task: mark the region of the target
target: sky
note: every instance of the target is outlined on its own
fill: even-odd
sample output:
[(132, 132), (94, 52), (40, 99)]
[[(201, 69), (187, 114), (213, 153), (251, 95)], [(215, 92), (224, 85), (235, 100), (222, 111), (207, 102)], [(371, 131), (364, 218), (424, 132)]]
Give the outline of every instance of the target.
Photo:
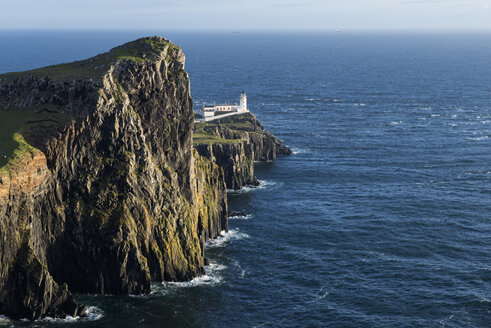
[(491, 0), (0, 0), (0, 29), (137, 29), (236, 30), (352, 30), (449, 29), (491, 29)]

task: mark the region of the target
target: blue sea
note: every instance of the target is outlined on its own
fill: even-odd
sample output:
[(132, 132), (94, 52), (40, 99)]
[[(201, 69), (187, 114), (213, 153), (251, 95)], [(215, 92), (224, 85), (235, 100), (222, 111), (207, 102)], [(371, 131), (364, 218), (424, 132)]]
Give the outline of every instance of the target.
[(139, 297), (77, 295), (78, 300), (90, 307), (91, 319), (46, 320), (33, 323), (0, 320), (0, 326), (39, 327), (399, 327), (491, 327), (491, 32), (314, 33), (129, 31), (0, 31), (0, 73), (30, 69), (89, 57), (141, 36), (162, 35), (180, 45), (186, 53), (193, 98), (197, 107), (206, 102), (236, 102), (243, 88), (247, 92), (249, 107), (266, 128), (283, 140), (295, 153), (270, 163), (256, 163), (256, 173), (262, 184), (259, 188), (247, 188), (229, 195), (229, 209), (246, 211), (247, 216), (231, 218), (229, 232), (206, 246), (206, 255), (212, 260), (206, 275), (187, 283), (154, 283), (152, 294)]

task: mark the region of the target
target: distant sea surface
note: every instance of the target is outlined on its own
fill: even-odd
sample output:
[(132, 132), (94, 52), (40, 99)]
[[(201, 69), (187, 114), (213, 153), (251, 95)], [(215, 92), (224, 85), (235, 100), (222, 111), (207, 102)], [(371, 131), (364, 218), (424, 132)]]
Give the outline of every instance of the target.
[(211, 260), (207, 275), (186, 283), (153, 285), (153, 294), (140, 297), (124, 297), (76, 295), (79, 300), (91, 308), (91, 320), (40, 321), (34, 324), (0, 319), (0, 326), (34, 327), (266, 327), (491, 327), (491, 33), (428, 33), (424, 34), (302, 33), (297, 34), (247, 33), (214, 33), (94, 31), (0, 31), (0, 73), (23, 70), (90, 57), (137, 37), (157, 34), (167, 37), (182, 47), (186, 55), (193, 97), (197, 107), (206, 102), (236, 102), (242, 90), (246, 90), (250, 109), (266, 127), (293, 149), (295, 155), (279, 158), (275, 163), (257, 163), (256, 168), (261, 187), (229, 194), (229, 208), (244, 211), (249, 215), (230, 219), (230, 231), (207, 245), (206, 254)]

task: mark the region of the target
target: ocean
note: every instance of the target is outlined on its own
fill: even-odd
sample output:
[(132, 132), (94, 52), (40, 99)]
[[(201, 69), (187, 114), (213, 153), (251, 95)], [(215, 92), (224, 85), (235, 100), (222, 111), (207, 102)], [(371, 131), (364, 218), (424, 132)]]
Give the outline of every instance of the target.
[(229, 194), (229, 209), (246, 211), (247, 216), (230, 218), (230, 231), (206, 246), (206, 256), (212, 260), (206, 275), (185, 283), (155, 283), (151, 295), (136, 297), (77, 295), (79, 301), (90, 307), (90, 319), (43, 320), (32, 323), (0, 319), (0, 326), (13, 327), (432, 327), (491, 327), (491, 33), (479, 32), (318, 33), (224, 32), (130, 31), (0, 31), (0, 73), (23, 70), (90, 57), (124, 42), (148, 35), (163, 35), (183, 48), (195, 106), (211, 102), (237, 102), (242, 89), (247, 92), (249, 107), (264, 125), (294, 151), (293, 155), (280, 157), (274, 162), (256, 164), (256, 174), (261, 182), (260, 188), (248, 188)]

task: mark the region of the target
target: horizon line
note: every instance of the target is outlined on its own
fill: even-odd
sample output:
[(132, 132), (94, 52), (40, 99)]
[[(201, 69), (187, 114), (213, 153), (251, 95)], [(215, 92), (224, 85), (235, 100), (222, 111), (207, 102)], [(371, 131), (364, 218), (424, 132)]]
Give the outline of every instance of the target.
[(212, 28), (208, 29), (176, 28), (166, 28), (162, 27), (158, 28), (143, 28), (139, 29), (133, 28), (74, 28), (70, 27), (56, 28), (22, 28), (14, 27), (10, 28), (0, 27), (0, 31), (123, 31), (134, 32), (157, 31), (174, 31), (193, 32), (197, 33), (204, 32), (234, 32), (238, 33), (245, 32), (334, 32), (338, 33), (349, 32), (366, 32), (364, 31), (389, 32), (410, 31), (420, 32), (429, 31), (427, 32), (452, 31), (487, 31), (491, 32), (491, 27), (479, 28), (472, 27), (450, 28), (317, 28), (305, 28), (295, 29), (273, 28), (247, 28), (243, 29), (239, 28)]

